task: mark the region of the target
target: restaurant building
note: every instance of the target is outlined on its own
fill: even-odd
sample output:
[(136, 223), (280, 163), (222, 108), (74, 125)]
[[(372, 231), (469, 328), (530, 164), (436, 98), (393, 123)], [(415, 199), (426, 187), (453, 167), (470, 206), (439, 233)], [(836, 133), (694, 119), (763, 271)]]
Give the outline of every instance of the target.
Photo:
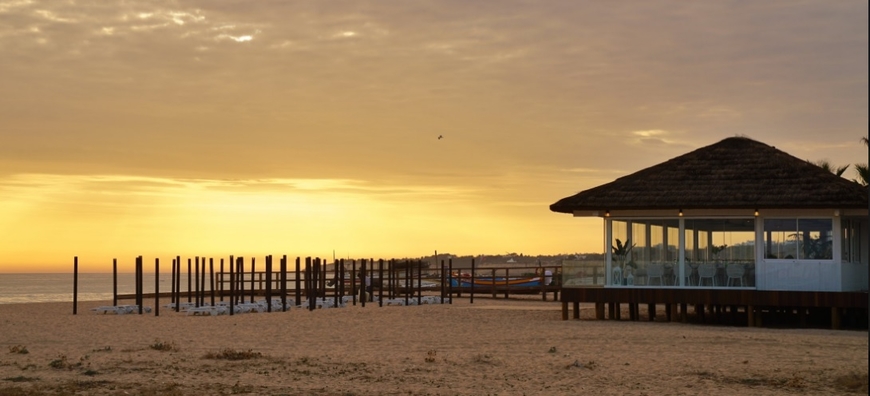
[(647, 318), (653, 321), (662, 305), (667, 320), (687, 320), (688, 308), (693, 308), (698, 319), (706, 321), (731, 321), (752, 326), (784, 318), (787, 323), (822, 323), (838, 329), (842, 323), (866, 327), (868, 300), (868, 262), (870, 258), (867, 188), (766, 144), (744, 137), (732, 137), (563, 199), (549, 206), (552, 211), (580, 217), (601, 217), (604, 223), (605, 262), (565, 261), (562, 270), (563, 320), (568, 318), (568, 303), (574, 303), (574, 317), (579, 319), (579, 302), (596, 303), (596, 317), (604, 319), (607, 304), (610, 318), (619, 319), (622, 304), (627, 304), (630, 319), (640, 319), (640, 305), (647, 305)]

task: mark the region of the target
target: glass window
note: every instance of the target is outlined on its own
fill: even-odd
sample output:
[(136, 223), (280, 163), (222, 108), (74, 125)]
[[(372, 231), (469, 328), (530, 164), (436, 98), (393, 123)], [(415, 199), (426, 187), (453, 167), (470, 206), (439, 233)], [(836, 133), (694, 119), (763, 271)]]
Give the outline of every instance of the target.
[(634, 245), (630, 253), (630, 257), (627, 263), (629, 267), (636, 269), (638, 265), (649, 261), (650, 254), (649, 233), (647, 232), (649, 223), (641, 220), (636, 220), (632, 222), (631, 244)]
[(769, 259), (796, 259), (819, 260), (829, 260), (833, 259), (832, 244), (832, 219), (764, 219), (765, 257)]
[(612, 240), (610, 242), (611, 261), (610, 266), (611, 284), (621, 285), (627, 284), (628, 272), (627, 263), (631, 261), (635, 243), (631, 235), (632, 229), (632, 222), (617, 220), (612, 220), (611, 225)]
[(842, 229), (841, 241), (842, 253), (842, 262), (861, 263), (861, 231), (860, 222), (855, 220), (844, 219), (841, 221)]
[(754, 219), (686, 219), (685, 224), (685, 231), (687, 262), (754, 262), (755, 256), (755, 234)]

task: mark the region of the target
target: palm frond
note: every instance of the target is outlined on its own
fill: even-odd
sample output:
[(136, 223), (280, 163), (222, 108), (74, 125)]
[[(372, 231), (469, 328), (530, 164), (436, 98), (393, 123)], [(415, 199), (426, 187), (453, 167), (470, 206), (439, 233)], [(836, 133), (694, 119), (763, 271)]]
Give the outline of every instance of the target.
[(859, 183), (863, 186), (867, 186), (870, 182), (870, 166), (865, 163), (860, 163), (855, 165), (856, 172), (859, 178), (854, 180)]

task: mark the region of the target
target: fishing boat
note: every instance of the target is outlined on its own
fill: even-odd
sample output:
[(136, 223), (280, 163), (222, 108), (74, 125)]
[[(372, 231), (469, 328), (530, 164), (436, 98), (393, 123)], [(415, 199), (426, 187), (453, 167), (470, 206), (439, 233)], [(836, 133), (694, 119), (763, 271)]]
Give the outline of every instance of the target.
[(455, 287), (471, 287), (471, 286), (483, 288), (491, 288), (494, 286), (501, 289), (505, 288), (542, 287), (541, 277), (485, 277), (487, 276), (473, 278), (468, 274), (462, 274), (459, 276), (450, 278), (451, 285)]

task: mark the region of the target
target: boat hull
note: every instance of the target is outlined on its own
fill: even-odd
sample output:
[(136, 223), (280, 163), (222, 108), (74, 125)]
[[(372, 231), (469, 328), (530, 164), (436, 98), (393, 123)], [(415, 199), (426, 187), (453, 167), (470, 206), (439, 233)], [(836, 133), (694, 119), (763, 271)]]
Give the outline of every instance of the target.
[(539, 287), (543, 286), (539, 277), (523, 278), (501, 278), (483, 277), (477, 278), (477, 277), (473, 279), (473, 284), (471, 278), (451, 279), (452, 286), (465, 287), (473, 287), (489, 288), (494, 287), (499, 288), (512, 287), (520, 288)]

